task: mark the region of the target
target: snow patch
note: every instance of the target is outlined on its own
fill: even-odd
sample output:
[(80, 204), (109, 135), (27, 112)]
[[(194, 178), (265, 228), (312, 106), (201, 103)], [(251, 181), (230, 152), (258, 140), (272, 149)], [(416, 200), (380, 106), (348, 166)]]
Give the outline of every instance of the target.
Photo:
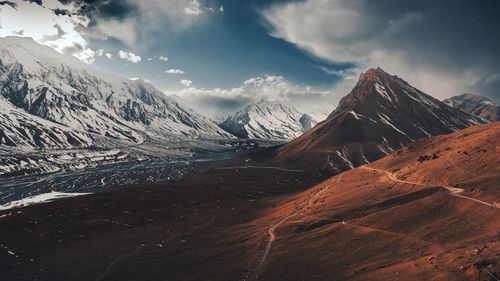
[(392, 102), (392, 100), (390, 96), (387, 92), (384, 86), (378, 83), (378, 82), (374, 84), (377, 92), (383, 97), (388, 100)]
[(0, 211), (15, 208), (23, 207), (31, 205), (50, 202), (59, 199), (85, 195), (90, 193), (66, 193), (51, 191), (53, 192), (36, 195), (28, 197), (18, 200), (10, 202), (0, 206)]
[(407, 137), (412, 141), (414, 140), (410, 137), (404, 132), (399, 129), (389, 121), (391, 119), (388, 116), (382, 113), (378, 113), (377, 111), (377, 114), (382, 122), (388, 125), (398, 132), (406, 136)]
[(336, 151), (336, 153), (340, 158), (346, 162), (351, 169), (355, 168), (354, 167), (354, 166), (351, 161), (348, 160), (345, 156), (346, 155), (344, 155), (338, 151)]
[(349, 111), (349, 113), (353, 115), (355, 118), (355, 119), (360, 120), (361, 120), (360, 115), (359, 117), (357, 113), (353, 111)]

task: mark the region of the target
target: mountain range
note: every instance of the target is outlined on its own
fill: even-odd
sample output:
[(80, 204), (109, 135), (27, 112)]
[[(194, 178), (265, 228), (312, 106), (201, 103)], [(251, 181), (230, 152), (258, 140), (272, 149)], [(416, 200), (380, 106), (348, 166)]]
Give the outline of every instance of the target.
[(32, 115), (14, 106), (0, 95), (0, 145), (37, 147), (44, 148), (48, 147), (55, 148), (69, 148), (74, 146), (83, 147), (88, 147), (93, 143), (92, 138), (87, 134), (83, 132), (71, 129), (66, 126), (46, 120), (37, 116)]
[[(180, 105), (147, 82), (140, 80), (131, 80), (104, 73), (92, 68), (73, 57), (61, 54), (48, 47), (38, 44), (30, 38), (16, 37), (0, 38), (0, 83), (2, 103), (10, 103), (7, 107), (14, 108), (28, 119), (39, 120), (31, 115), (58, 124), (60, 130), (66, 131), (65, 136), (72, 135), (76, 129), (79, 135), (83, 134), (92, 139), (97, 136), (140, 143), (148, 137), (166, 138), (175, 136), (212, 139), (221, 138), (231, 138), (232, 136), (223, 130), (213, 121), (191, 110)], [(22, 124), (11, 124), (19, 127), (10, 131), (2, 130), (5, 139), (18, 139), (20, 144), (48, 144), (53, 141), (44, 138), (49, 134), (31, 134), (37, 140), (30, 140), (30, 136), (23, 133)], [(77, 146), (88, 143), (77, 140), (66, 142)], [(7, 118), (4, 112), (2, 122)], [(6, 140), (5, 144), (12, 143)]]
[(443, 101), (444, 103), (478, 117), (484, 118), (491, 121), (496, 121), (500, 120), (500, 102), (494, 101), (482, 96), (470, 94), (463, 94), (461, 95), (452, 97)]
[(184, 104), (179, 103), (143, 80), (132, 80), (101, 72), (72, 57), (61, 54), (28, 38), (18, 37), (0, 38), (0, 100), (2, 110), (0, 116), (0, 143), (8, 146), (55, 147), (88, 147), (96, 144), (96, 139), (102, 138), (139, 144), (151, 138), (163, 139), (187, 137), (193, 139), (217, 139), (242, 138), (292, 141), (277, 151), (277, 160), (318, 166), (337, 172), (367, 163), (400, 148), (407, 143), (419, 138), (454, 132), (468, 126), (485, 122), (484, 116), (495, 120), (491, 112), (498, 109), (496, 103), (468, 95), (453, 98), (444, 102), (462, 110), (453, 108), (413, 87), (399, 77), (388, 74), (381, 69), (371, 69), (362, 75), (351, 93), (341, 100), (337, 109), (332, 112), (327, 119), (315, 126), (318, 121), (287, 104), (262, 100), (249, 105), (228, 117), (219, 125), (214, 121), (197, 113)]
[(451, 133), (472, 125), (486, 123), (487, 121), (452, 107), (426, 94), (412, 86), (401, 78), (387, 73), (380, 68), (375, 68), (361, 74), (357, 83), (350, 93), (341, 99), (337, 108), (331, 113), (327, 119), (297, 138), (277, 150), (276, 155), (276, 161), (284, 163), (292, 163), (297, 166), (314, 167), (331, 171), (336, 173), (371, 162), (401, 148), (406, 144), (421, 138)]
[(249, 105), (229, 116), (220, 124), (223, 129), (240, 138), (261, 139), (290, 140), (299, 136), (305, 131), (311, 128), (318, 122), (308, 115), (301, 113), (292, 106), (283, 103), (260, 100), (260, 101)]

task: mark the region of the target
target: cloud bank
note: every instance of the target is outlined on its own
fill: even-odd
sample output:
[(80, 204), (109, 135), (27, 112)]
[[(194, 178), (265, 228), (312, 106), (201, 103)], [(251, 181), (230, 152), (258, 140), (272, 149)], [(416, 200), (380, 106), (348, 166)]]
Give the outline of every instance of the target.
[(86, 63), (91, 63), (99, 56), (103, 54), (98, 50), (91, 49), (87, 40), (81, 30), (87, 28), (89, 21), (85, 17), (73, 16), (69, 14), (61, 14), (57, 15), (53, 12), (73, 7), (54, 0), (46, 2), (44, 7), (36, 3), (21, 1), (17, 1), (15, 6), (9, 5), (2, 5), (0, 9), (0, 36), (21, 36), (32, 37), (35, 41), (53, 48), (57, 51), (61, 53), (73, 55)]
[[(160, 32), (164, 35), (185, 30), (196, 24), (203, 23), (209, 14), (213, 14), (217, 6), (212, 7), (213, 3), (195, 0), (150, 0), (146, 1), (136, 0), (109, 0), (105, 1), (85, 0), (22, 0), (17, 1), (0, 1), (0, 36), (23, 36), (32, 37), (35, 41), (53, 48), (59, 52), (72, 55), (87, 63), (92, 63), (99, 55), (95, 49), (90, 47), (94, 41), (116, 41), (128, 48), (137, 49), (141, 45), (146, 45), (152, 40), (140, 40), (145, 38), (149, 38), (152, 33)], [(167, 61), (166, 56), (159, 56), (160, 60)]]
[(495, 20), (500, 6), (498, 1), (484, 1), (479, 5), (471, 1), (435, 1), (431, 0), (413, 1), (383, 0), (379, 1), (359, 0), (346, 1), (338, 0), (308, 0), (274, 4), (260, 12), (270, 28), (270, 35), (285, 40), (314, 55), (335, 63), (354, 63), (357, 73), (369, 67), (379, 66), (406, 79), (411, 83), (437, 97), (442, 98), (468, 91), (499, 97), (500, 81), (494, 79), (500, 72), (500, 32), (499, 20)]
[[(292, 105), (304, 113), (326, 108), (328, 112), (332, 110), (338, 101), (336, 92), (332, 90), (320, 90), (307, 86), (293, 83), (280, 76), (267, 75), (260, 77), (251, 78), (243, 82), (240, 86), (229, 89), (200, 89), (192, 87), (179, 91), (165, 91), (166, 94), (175, 96), (187, 101), (196, 110), (208, 116), (217, 118), (233, 112), (251, 103), (264, 99), (271, 101), (285, 102)], [(186, 87), (192, 86), (192, 82), (186, 83)], [(322, 104), (321, 108), (317, 107)]]

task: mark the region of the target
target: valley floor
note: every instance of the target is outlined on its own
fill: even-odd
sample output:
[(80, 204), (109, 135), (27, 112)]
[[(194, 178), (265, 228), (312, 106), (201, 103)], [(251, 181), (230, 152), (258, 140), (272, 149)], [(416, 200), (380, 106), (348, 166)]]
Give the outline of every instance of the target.
[(227, 161), (210, 167), (178, 183), (146, 185), (81, 196), (23, 208), (0, 211), (0, 279), (5, 280), (345, 280), (498, 280), (500, 276), (500, 227), (498, 155), (499, 122), (489, 125), (474, 127), (450, 135), (419, 141), (374, 163), (351, 170), (325, 180), (316, 173), (276, 166), (269, 163), (248, 163), (245, 158)]

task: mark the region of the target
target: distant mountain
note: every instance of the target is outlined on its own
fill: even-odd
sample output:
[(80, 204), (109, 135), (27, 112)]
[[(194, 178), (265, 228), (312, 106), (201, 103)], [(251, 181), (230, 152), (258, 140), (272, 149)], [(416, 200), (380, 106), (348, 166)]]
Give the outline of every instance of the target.
[(325, 120), (330, 114), (334, 108), (333, 107), (325, 106), (324, 107), (320, 107), (312, 111), (307, 112), (306, 114), (312, 118), (316, 124), (320, 122)]
[(329, 170), (337, 173), (378, 159), (402, 147), (406, 144), (420, 138), (451, 133), (469, 126), (486, 122), (481, 119), (449, 106), (413, 87), (399, 77), (390, 75), (378, 67), (361, 74), (359, 80), (353, 90), (339, 102), (338, 108), (331, 113), (328, 118), (298, 138), (278, 149), (277, 154), (277, 161), (284, 162), (305, 167), (315, 167)]
[(445, 100), (443, 102), (451, 106), (466, 112), (475, 116), (487, 119), (491, 121), (496, 121), (500, 120), (500, 103), (494, 101), (482, 96), (470, 94), (463, 94), (461, 95), (455, 96)]
[(283, 140), (289, 140), (297, 137), (313, 125), (315, 121), (309, 116), (302, 114), (292, 106), (277, 102), (271, 102), (263, 100), (251, 104), (226, 118), (220, 125), (223, 129), (240, 138), (262, 139)]
[(302, 131), (306, 131), (310, 129), (315, 126), (318, 122), (311, 117), (311, 116), (307, 114), (303, 114), (300, 118), (299, 121), (302, 127)]
[[(134, 81), (98, 71), (70, 56), (63, 55), (46, 46), (39, 45), (30, 38), (16, 37), (0, 38), (0, 84), (1, 96), (16, 108), (23, 111), (27, 119), (32, 115), (70, 128), (90, 134), (139, 143), (146, 137), (168, 138), (174, 136), (181, 136), (193, 138), (227, 138), (231, 136), (220, 128), (215, 122), (184, 107), (149, 84), (141, 80)], [(7, 114), (2, 106), (0, 113)]]

